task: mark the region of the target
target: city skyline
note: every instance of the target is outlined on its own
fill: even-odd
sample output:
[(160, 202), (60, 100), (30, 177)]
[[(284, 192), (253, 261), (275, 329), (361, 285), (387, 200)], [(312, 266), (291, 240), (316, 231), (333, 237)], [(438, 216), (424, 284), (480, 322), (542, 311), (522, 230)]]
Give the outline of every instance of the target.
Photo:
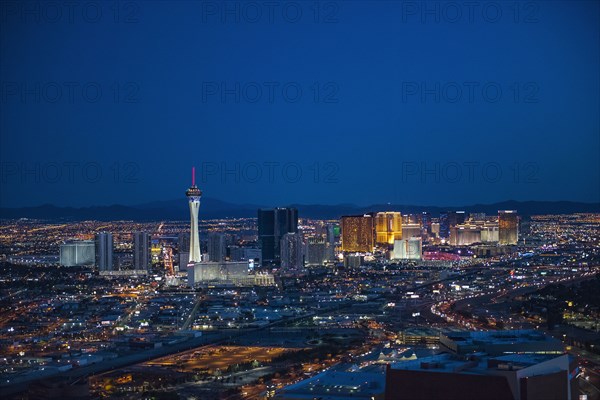
[[(11, 398), (54, 398), (58, 396), (100, 396), (112, 398), (127, 394), (152, 393), (166, 386), (180, 399), (190, 394), (212, 399), (226, 394), (240, 400), (255, 395), (262, 399), (286, 399), (295, 393), (330, 394), (331, 387), (341, 396), (407, 400), (426, 392), (428, 398), (464, 398), (465, 387), (472, 394), (466, 399), (479, 399), (494, 384), (498, 400), (518, 400), (529, 394), (557, 394), (560, 400), (594, 393), (598, 329), (594, 283), (599, 282), (597, 232), (600, 214), (531, 215), (522, 220), (518, 209), (500, 209), (495, 212), (444, 210), (438, 214), (383, 211), (324, 220), (307, 218), (294, 208), (257, 209), (253, 218), (199, 219), (200, 191), (192, 168), (192, 184), (185, 194), (189, 204), (189, 220), (177, 222), (159, 219), (153, 222), (111, 221), (52, 222), (25, 219), (5, 220), (0, 227), (0, 279), (13, 282), (1, 291), (0, 303), (20, 299), (3, 312), (0, 324), (0, 354), (6, 355), (0, 366), (0, 393)], [(43, 271), (44, 281), (33, 279), (37, 287), (30, 298), (18, 284), (33, 271)], [(550, 311), (540, 311), (537, 301), (549, 291), (560, 297)], [(505, 296), (529, 310), (527, 315), (495, 299)], [(293, 362), (302, 351), (310, 355), (304, 363)], [(277, 364), (277, 375), (261, 374)], [(304, 372), (299, 380), (294, 371), (297, 367)], [(48, 355), (47, 346), (60, 346)], [(581, 367), (581, 374), (569, 373)], [(572, 284), (578, 292), (567, 291)]]
[(0, 399), (5, 400), (200, 400), (298, 400), (302, 399), (417, 400), (600, 400), (600, 0), (451, 1), (447, 0), (246, 0), (92, 1), (0, 0)]
[[(323, 357), (323, 364), (305, 364), (306, 375), (298, 382), (284, 356), (281, 377), (273, 379), (274, 398), (281, 398), (323, 379), (345, 392), (344, 379), (366, 379), (367, 384), (351, 388), (387, 399), (408, 399), (428, 382), (427, 395), (433, 399), (443, 393), (461, 393), (468, 386), (476, 399), (485, 393), (490, 382), (503, 387), (506, 378), (523, 391), (554, 393), (590, 393), (587, 375), (595, 381), (594, 347), (597, 342), (590, 330), (598, 330), (596, 311), (573, 314), (570, 309), (593, 301), (594, 284), (598, 279), (598, 226), (600, 214), (533, 215), (522, 226), (518, 210), (500, 210), (491, 214), (460, 211), (443, 213), (449, 238), (442, 237), (440, 216), (383, 212), (349, 218), (370, 219), (363, 229), (353, 229), (353, 222), (307, 219), (292, 209), (280, 209), (258, 211), (260, 218), (198, 221), (203, 255), (210, 256), (190, 265), (184, 256), (189, 244), (190, 221), (132, 223), (127, 221), (103, 222), (87, 221), (68, 224), (28, 220), (6, 221), (0, 230), (3, 243), (23, 243), (18, 248), (8, 249), (0, 260), (2, 279), (39, 270), (61, 290), (37, 290), (31, 300), (21, 291), (10, 293), (20, 299), (13, 309), (37, 320), (57, 318), (66, 321), (46, 341), (64, 340), (73, 348), (57, 361), (38, 358), (22, 367), (18, 360), (44, 352), (44, 347), (18, 342), (29, 332), (43, 338), (47, 331), (33, 323), (28, 328), (15, 319), (0, 334), (0, 348), (10, 349), (0, 372), (11, 378), (0, 382), (0, 392), (24, 391), (34, 398), (44, 398), (43, 387), (91, 372), (107, 371), (70, 385), (69, 392), (103, 393), (107, 396), (153, 389), (165, 384), (181, 395), (189, 391), (209, 396), (228, 390), (226, 386), (203, 387), (199, 373), (230, 378), (241, 372), (236, 366), (213, 372), (206, 366), (248, 363), (248, 375), (274, 362), (269, 352), (296, 352), (298, 343)], [(585, 297), (558, 301), (565, 311), (540, 312), (536, 301), (548, 291), (567, 299), (574, 294), (560, 289), (574, 284)], [(261, 250), (277, 242), (263, 239), (279, 230), (281, 265), (270, 262), (261, 267)], [(237, 398), (244, 398), (250, 389), (269, 399), (272, 385), (258, 381), (236, 388)], [(525, 316), (491, 299), (509, 295), (533, 313)], [(232, 328), (241, 334), (240, 340), (217, 348), (222, 357), (209, 352)], [(72, 335), (78, 329), (107, 341), (108, 350)], [(140, 271), (138, 258), (151, 234), (149, 269)], [(497, 375), (507, 360), (518, 365), (521, 372), (503, 378)], [(437, 370), (456, 374), (457, 385), (435, 379)], [(584, 365), (592, 372), (575, 376), (566, 373)], [(305, 340), (314, 325), (320, 333), (318, 341)], [(189, 381), (181, 382), (170, 368), (174, 364)], [(522, 374), (541, 377), (542, 383), (523, 381)], [(407, 395), (393, 388), (406, 379)], [(157, 366), (167, 369), (161, 379), (153, 377)], [(266, 333), (284, 323), (283, 335)], [(589, 350), (591, 355), (576, 359), (581, 347)], [(44, 255), (44, 249), (56, 249), (60, 256)], [(563, 330), (574, 325), (583, 331), (574, 333)], [(72, 299), (63, 305), (46, 299)], [(43, 304), (43, 318), (32, 304)], [(505, 386), (500, 399), (511, 399)], [(48, 369), (47, 379), (34, 374)], [(93, 258), (94, 232), (96, 237), (96, 262)], [(484, 228), (493, 227), (496, 234), (484, 233)], [(456, 235), (462, 229), (470, 230), (467, 236)], [(92, 285), (94, 290), (81, 290), (83, 285)], [(78, 355), (81, 347), (92, 354)], [(226, 307), (222, 299), (234, 296)], [(342, 339), (329, 332), (344, 332)], [(130, 340), (124, 348), (122, 337)], [(482, 347), (473, 354), (473, 345)], [(334, 365), (336, 373), (326, 371)], [(28, 381), (27, 389), (18, 385)]]

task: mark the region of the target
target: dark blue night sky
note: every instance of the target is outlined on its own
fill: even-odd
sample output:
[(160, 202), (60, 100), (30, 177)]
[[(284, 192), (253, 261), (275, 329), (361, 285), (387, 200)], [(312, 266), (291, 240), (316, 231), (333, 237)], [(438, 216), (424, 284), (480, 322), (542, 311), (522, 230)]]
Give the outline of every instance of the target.
[(232, 202), (271, 205), (291, 203), (394, 203), (436, 205), (457, 205), (508, 200), (547, 200), (600, 201), (600, 26), (599, 1), (481, 2), (472, 10), (463, 3), (386, 1), (282, 2), (271, 8), (263, 2), (85, 2), (72, 9), (66, 3), (24, 2), (2, 2), (0, 71), (1, 79), (0, 206), (11, 207), (51, 204), (77, 206), (139, 203), (184, 197), (193, 164), (198, 168), (197, 181), (206, 196)]

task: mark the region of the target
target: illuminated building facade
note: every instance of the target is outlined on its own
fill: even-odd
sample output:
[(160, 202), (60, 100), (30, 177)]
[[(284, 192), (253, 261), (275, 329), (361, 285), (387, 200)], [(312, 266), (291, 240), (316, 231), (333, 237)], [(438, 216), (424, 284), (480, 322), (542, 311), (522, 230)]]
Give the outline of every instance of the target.
[(379, 245), (393, 245), (394, 240), (402, 239), (402, 216), (400, 212), (380, 212), (376, 214), (375, 219), (376, 243)]
[(481, 227), (476, 225), (466, 224), (462, 224), (451, 227), (450, 231), (450, 235), (449, 242), (451, 245), (460, 246), (468, 245), (481, 242)]
[(65, 266), (76, 266), (93, 265), (95, 261), (95, 246), (94, 241), (88, 240), (84, 241), (71, 241), (60, 245), (60, 265)]
[(374, 219), (371, 215), (365, 214), (366, 215), (352, 216), (342, 216), (341, 221), (342, 247), (342, 251), (347, 252), (372, 252), (374, 243)]
[(397, 240), (394, 243), (394, 247), (391, 259), (421, 260), (422, 256), (422, 239), (418, 237), (405, 238), (407, 239)]
[(433, 222), (432, 220), (431, 227), (431, 234), (434, 236), (439, 237), (440, 235), (440, 223), (438, 222)]
[(519, 218), (516, 210), (499, 210), (498, 213), (499, 237), (499, 244), (504, 245), (513, 245), (517, 244), (518, 240), (518, 232)]
[(498, 243), (498, 224), (495, 222), (491, 222), (480, 220), (470, 220), (462, 224), (459, 224), (450, 228), (450, 233), (449, 244), (457, 246), (464, 246), (476, 243)]
[(497, 243), (499, 240), (499, 228), (497, 222), (485, 222), (481, 228), (481, 243)]
[(325, 264), (329, 259), (328, 254), (329, 247), (329, 243), (322, 238), (318, 237), (312, 237), (308, 238), (306, 248), (306, 264), (309, 266), (321, 266)]
[(192, 168), (192, 186), (185, 192), (189, 202), (190, 214), (190, 236), (189, 259), (189, 263), (202, 261), (201, 257), (198, 224), (198, 214), (200, 205), (200, 201), (202, 193), (200, 189), (195, 184), (195, 168)]
[(200, 283), (215, 282), (229, 282), (234, 283), (248, 279), (249, 275), (249, 261), (235, 262), (211, 262), (204, 261), (196, 263), (193, 267), (188, 268), (188, 284), (191, 288)]

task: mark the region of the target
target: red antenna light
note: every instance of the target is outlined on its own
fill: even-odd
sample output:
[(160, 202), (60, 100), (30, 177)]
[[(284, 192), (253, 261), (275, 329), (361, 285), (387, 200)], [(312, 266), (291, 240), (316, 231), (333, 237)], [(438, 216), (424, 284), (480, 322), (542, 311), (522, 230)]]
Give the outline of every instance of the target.
[(195, 186), (195, 167), (192, 167), (192, 186)]

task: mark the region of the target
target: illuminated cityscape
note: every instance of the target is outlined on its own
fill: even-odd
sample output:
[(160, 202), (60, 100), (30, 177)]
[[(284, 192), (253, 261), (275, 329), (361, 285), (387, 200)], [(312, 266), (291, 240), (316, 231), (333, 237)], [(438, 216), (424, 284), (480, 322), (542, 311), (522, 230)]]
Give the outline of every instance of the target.
[[(500, 399), (558, 395), (569, 399), (579, 392), (594, 398), (600, 354), (598, 286), (600, 282), (600, 214), (520, 215), (516, 209), (488, 216), (480, 212), (446, 212), (438, 216), (387, 211), (327, 220), (306, 218), (296, 208), (259, 209), (257, 218), (197, 220), (199, 190), (193, 185), (185, 195), (192, 198), (191, 222), (80, 221), (66, 224), (39, 220), (4, 220), (0, 233), (2, 256), (1, 372), (3, 397), (19, 399), (48, 398), (135, 398), (175, 391), (180, 398), (297, 398), (334, 394), (340, 398), (408, 399), (443, 392), (455, 399), (468, 386), (475, 396)], [(450, 241), (429, 228), (442, 218), (448, 218)], [(186, 260), (196, 243), (201, 261)], [(408, 236), (403, 228), (418, 225)]]
[(600, 400), (600, 0), (522, 0), (500, 1), (402, 0), (268, 0), (70, 1), (0, 0), (0, 400)]

